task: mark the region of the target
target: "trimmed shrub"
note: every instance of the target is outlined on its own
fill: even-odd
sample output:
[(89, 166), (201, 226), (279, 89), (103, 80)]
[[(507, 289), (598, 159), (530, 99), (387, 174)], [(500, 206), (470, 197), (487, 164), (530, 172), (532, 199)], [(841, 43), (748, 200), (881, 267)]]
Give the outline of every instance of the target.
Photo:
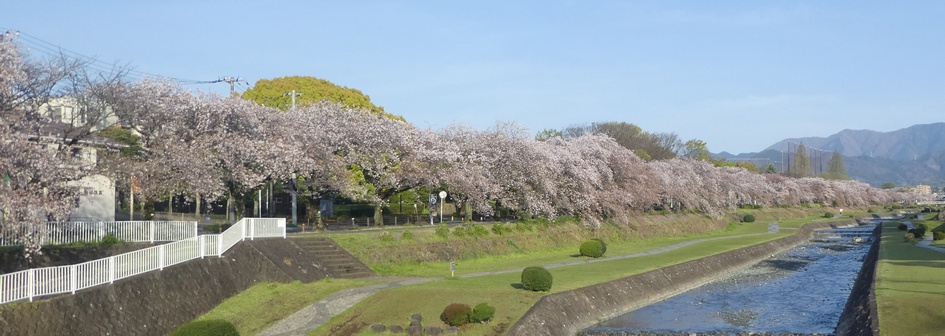
[(598, 258), (603, 256), (603, 245), (600, 241), (594, 240), (590, 240), (583, 243), (580, 247), (580, 253), (582, 256), (586, 256), (594, 258)]
[(464, 237), (467, 235), (466, 228), (462, 226), (458, 226), (453, 229), (453, 235), (460, 238)]
[(412, 240), (413, 238), (413, 232), (412, 234), (411, 230), (404, 230), (401, 235), (401, 240)]
[(435, 235), (445, 239), (446, 238), (448, 238), (449, 234), (449, 230), (447, 226), (444, 224), (439, 224), (436, 229), (435, 231)]
[(469, 236), (476, 237), (481, 237), (488, 236), (489, 234), (489, 230), (484, 227), (483, 225), (475, 224), (467, 227), (466, 231)]
[(602, 247), (602, 255), (605, 254), (606, 254), (607, 249), (607, 245), (602, 239), (598, 238), (592, 238), (591, 240), (597, 241), (601, 243)]
[(907, 242), (911, 242), (913, 241), (915, 237), (913, 233), (909, 232), (911, 233), (908, 233), (904, 234), (904, 241)]
[(447, 306), (441, 314), (440, 317), (441, 321), (451, 326), (460, 326), (469, 322), (472, 309), (468, 305), (460, 303), (454, 303)]
[(750, 214), (747, 214), (742, 217), (742, 222), (750, 223), (755, 222), (756, 219), (754, 215)]
[(945, 239), (945, 232), (939, 231), (933, 231), (933, 240), (941, 240)]
[(825, 218), (831, 218), (835, 215), (833, 213), (829, 212), (825, 212), (823, 216)]
[(908, 226), (906, 224), (902, 223), (901, 223), (896, 227), (901, 231), (906, 231), (908, 230)]
[(542, 267), (532, 266), (524, 269), (521, 275), (522, 284), (525, 289), (533, 291), (548, 291), (551, 289), (553, 280), (551, 273)]
[(494, 225), (493, 223), (491, 230), (494, 234), (499, 235), (503, 235), (512, 232), (512, 228), (502, 223), (495, 223)]
[(491, 320), (494, 316), (496, 308), (486, 303), (479, 303), (474, 307), (470, 316), (470, 322), (475, 323), (480, 323), (485, 322)]
[(240, 334), (232, 323), (226, 320), (216, 319), (218, 320), (205, 320), (189, 322), (176, 329), (172, 334), (172, 336), (239, 336)]

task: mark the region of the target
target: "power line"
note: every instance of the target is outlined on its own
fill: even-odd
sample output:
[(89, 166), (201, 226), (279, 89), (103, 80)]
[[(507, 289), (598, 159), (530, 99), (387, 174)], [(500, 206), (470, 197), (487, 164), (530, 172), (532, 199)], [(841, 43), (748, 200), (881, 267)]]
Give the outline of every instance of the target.
[[(73, 51), (31, 35), (17, 30), (10, 30), (0, 27), (0, 31), (6, 31), (4, 37), (16, 40), (28, 48), (28, 51), (35, 51), (47, 56), (58, 57), (64, 55), (84, 61), (87, 67), (93, 70), (104, 73), (113, 72), (117, 68), (115, 64), (109, 64), (95, 58)], [(124, 69), (128, 78), (135, 80), (140, 80), (147, 77), (156, 78), (166, 78), (184, 84), (208, 84), (226, 82), (232, 77), (225, 77), (215, 80), (200, 80), (184, 79), (167, 76), (163, 76), (140, 71), (128, 68), (130, 69)], [(237, 77), (239, 84), (245, 83), (248, 84), (245, 80)], [(234, 91), (233, 84), (238, 82), (231, 83), (231, 91)]]

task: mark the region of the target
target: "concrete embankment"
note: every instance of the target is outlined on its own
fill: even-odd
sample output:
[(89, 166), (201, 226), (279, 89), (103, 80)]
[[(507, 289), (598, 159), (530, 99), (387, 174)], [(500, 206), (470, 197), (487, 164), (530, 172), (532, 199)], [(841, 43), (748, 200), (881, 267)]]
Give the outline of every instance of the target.
[(875, 293), (875, 278), (881, 240), (882, 225), (878, 225), (873, 234), (874, 239), (863, 261), (863, 265), (857, 277), (835, 331), (835, 335), (849, 335), (868, 336), (879, 335), (878, 314)]
[(291, 239), (264, 239), (239, 243), (221, 257), (209, 257), (168, 267), (161, 271), (155, 271), (117, 281), (113, 284), (99, 286), (79, 291), (74, 295), (66, 294), (31, 302), (15, 302), (0, 306), (0, 335), (166, 335), (179, 326), (205, 313), (223, 301), (259, 282), (289, 282), (295, 280), (306, 282), (324, 278), (330, 273), (316, 257), (295, 246)]
[(806, 224), (794, 235), (747, 247), (603, 283), (543, 297), (509, 330), (508, 335), (572, 335), (603, 320), (609, 319), (705, 284), (736, 269), (751, 265), (806, 241), (811, 237), (814, 230), (838, 226), (855, 225), (854, 220)]

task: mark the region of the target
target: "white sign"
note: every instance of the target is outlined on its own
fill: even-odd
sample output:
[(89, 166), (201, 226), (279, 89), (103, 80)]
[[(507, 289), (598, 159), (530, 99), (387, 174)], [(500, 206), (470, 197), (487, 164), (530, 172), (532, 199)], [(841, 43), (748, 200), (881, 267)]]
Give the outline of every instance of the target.
[[(439, 192), (439, 197), (441, 200), (446, 198), (447, 196), (447, 192), (443, 191)], [(842, 213), (842, 210), (841, 211)]]

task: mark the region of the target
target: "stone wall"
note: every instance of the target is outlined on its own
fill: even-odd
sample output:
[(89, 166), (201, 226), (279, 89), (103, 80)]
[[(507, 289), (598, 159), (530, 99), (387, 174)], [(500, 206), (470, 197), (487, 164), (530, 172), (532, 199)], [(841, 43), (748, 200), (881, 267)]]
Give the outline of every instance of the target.
[(751, 265), (806, 241), (811, 237), (813, 230), (835, 226), (854, 225), (854, 220), (837, 222), (813, 223), (805, 225), (794, 235), (732, 251), (727, 252), (603, 283), (543, 297), (509, 330), (508, 335), (572, 335), (603, 320), (607, 320), (697, 287), (707, 283), (735, 269)]
[(882, 225), (878, 225), (873, 235), (874, 237), (869, 250), (864, 258), (863, 265), (857, 277), (843, 312), (840, 317), (838, 325), (835, 331), (835, 335), (857, 335), (868, 336), (879, 335), (878, 314), (875, 295), (875, 277), (881, 240)]
[[(205, 313), (226, 299), (241, 292), (258, 282), (288, 282), (296, 279), (277, 265), (272, 256), (268, 256), (260, 250), (281, 250), (278, 246), (292, 244), (283, 239), (263, 239), (250, 242), (239, 243), (221, 257), (209, 257), (168, 267), (161, 271), (156, 271), (117, 281), (113, 284), (100, 286), (80, 291), (76, 295), (67, 294), (32, 302), (16, 302), (0, 306), (0, 335), (166, 335), (179, 326)], [(311, 263), (295, 260), (293, 267), (307, 267), (305, 273), (324, 276), (324, 272)], [(316, 276), (304, 280), (311, 280), (320, 277)], [(278, 258), (294, 258), (290, 255)]]

